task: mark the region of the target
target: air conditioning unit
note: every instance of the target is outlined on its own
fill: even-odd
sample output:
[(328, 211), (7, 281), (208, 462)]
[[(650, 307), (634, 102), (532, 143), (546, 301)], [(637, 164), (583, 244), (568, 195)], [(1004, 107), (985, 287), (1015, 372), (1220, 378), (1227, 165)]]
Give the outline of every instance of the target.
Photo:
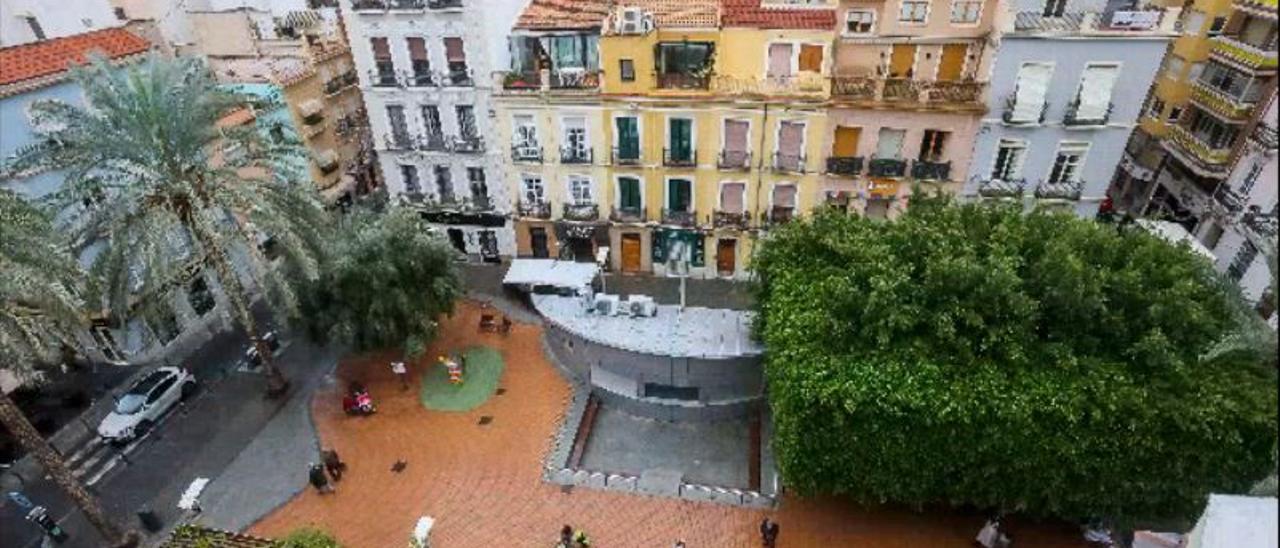
[(656, 315), (657, 310), (657, 306), (652, 297), (641, 295), (631, 295), (626, 303), (630, 316), (635, 317), (651, 317)]
[(595, 296), (592, 310), (597, 314), (601, 316), (611, 316), (617, 314), (620, 309), (620, 299), (618, 295), (599, 294)]
[(618, 29), (619, 34), (643, 34), (653, 30), (653, 16), (636, 7), (627, 7), (620, 10)]

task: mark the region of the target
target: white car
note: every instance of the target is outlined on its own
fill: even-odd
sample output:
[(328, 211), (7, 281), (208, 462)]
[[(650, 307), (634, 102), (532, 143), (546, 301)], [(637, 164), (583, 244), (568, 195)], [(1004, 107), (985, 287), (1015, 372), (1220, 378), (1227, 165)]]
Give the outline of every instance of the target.
[(128, 441), (146, 433), (170, 407), (193, 394), (196, 388), (196, 380), (193, 375), (183, 368), (175, 367), (160, 367), (137, 382), (122, 396), (118, 398), (114, 409), (98, 426), (98, 435), (106, 441), (119, 443)]

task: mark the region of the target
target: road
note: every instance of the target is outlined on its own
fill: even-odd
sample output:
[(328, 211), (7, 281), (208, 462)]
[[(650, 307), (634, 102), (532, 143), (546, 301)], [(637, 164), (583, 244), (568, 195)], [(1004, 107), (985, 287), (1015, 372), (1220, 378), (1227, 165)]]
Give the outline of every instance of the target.
[[(216, 478), (284, 405), (285, 399), (264, 398), (265, 379), (260, 373), (236, 370), (247, 339), (237, 332), (219, 333), (192, 353), (185, 365), (194, 373), (202, 386), (195, 396), (166, 415), (146, 437), (121, 448), (91, 440), (66, 454), (74, 473), (98, 495), (108, 513), (127, 525), (141, 529), (136, 512), (149, 507), (166, 526), (182, 517), (175, 504), (183, 490), (197, 477)], [(71, 537), (60, 546), (75, 548), (102, 546), (96, 532), (51, 481), (37, 477), (26, 477), (21, 491), (36, 504), (46, 505)], [(326, 352), (303, 339), (286, 339), (276, 358), (286, 375), (299, 376), (318, 369), (325, 370)], [(36, 525), (24, 521), (16, 505), (6, 501), (0, 509), (0, 546), (29, 547), (40, 545), (41, 535)]]

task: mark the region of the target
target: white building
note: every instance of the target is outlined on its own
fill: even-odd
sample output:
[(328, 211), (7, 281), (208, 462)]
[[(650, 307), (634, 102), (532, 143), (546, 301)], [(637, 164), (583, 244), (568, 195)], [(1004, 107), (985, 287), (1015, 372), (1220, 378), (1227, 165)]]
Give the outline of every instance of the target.
[(391, 197), (421, 210), (424, 219), (447, 234), (454, 247), (466, 254), (496, 261), (499, 255), (515, 255), (514, 235), (508, 218), (513, 206), (501, 177), (501, 155), (505, 150), (495, 137), (491, 99), (496, 71), (506, 69), (506, 33), (526, 0), (344, 0), (341, 4), (382, 173)]
[(1202, 243), (1213, 251), (1217, 268), (1239, 284), (1244, 295), (1251, 303), (1256, 303), (1261, 314), (1275, 324), (1274, 297), (1270, 295), (1271, 274), (1265, 254), (1275, 252), (1277, 233), (1277, 182), (1280, 172), (1277, 165), (1277, 101), (1273, 94), (1262, 118), (1257, 121), (1228, 177), (1215, 191), (1208, 215), (1203, 216), (1194, 231)]
[(0, 47), (5, 47), (80, 34), (91, 31), (120, 26), (122, 22), (108, 0), (0, 0)]

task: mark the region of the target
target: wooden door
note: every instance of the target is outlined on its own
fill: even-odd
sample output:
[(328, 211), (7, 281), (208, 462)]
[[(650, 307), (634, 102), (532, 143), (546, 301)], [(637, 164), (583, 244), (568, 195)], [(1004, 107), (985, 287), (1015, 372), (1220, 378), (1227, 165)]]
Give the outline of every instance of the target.
[(535, 258), (549, 258), (548, 236), (545, 228), (539, 227), (530, 228), (530, 234), (532, 253)]
[(736, 261), (736, 240), (732, 239), (718, 239), (716, 260), (718, 272), (721, 276), (731, 276), (735, 273)]
[(623, 234), (621, 238), (621, 259), (622, 263), (621, 268), (624, 273), (635, 273), (641, 271), (641, 238), (639, 234)]
[(890, 71), (889, 76), (892, 78), (911, 78), (913, 74), (912, 70), (915, 62), (916, 52), (916, 45), (896, 44), (892, 46), (890, 62)]
[(964, 44), (948, 44), (943, 47), (936, 80), (947, 81), (953, 81), (960, 80), (964, 70), (968, 47)]
[(835, 132), (835, 138), (833, 146), (832, 156), (837, 157), (844, 158), (857, 156), (857, 148), (860, 137), (861, 127), (852, 127), (838, 126)]

